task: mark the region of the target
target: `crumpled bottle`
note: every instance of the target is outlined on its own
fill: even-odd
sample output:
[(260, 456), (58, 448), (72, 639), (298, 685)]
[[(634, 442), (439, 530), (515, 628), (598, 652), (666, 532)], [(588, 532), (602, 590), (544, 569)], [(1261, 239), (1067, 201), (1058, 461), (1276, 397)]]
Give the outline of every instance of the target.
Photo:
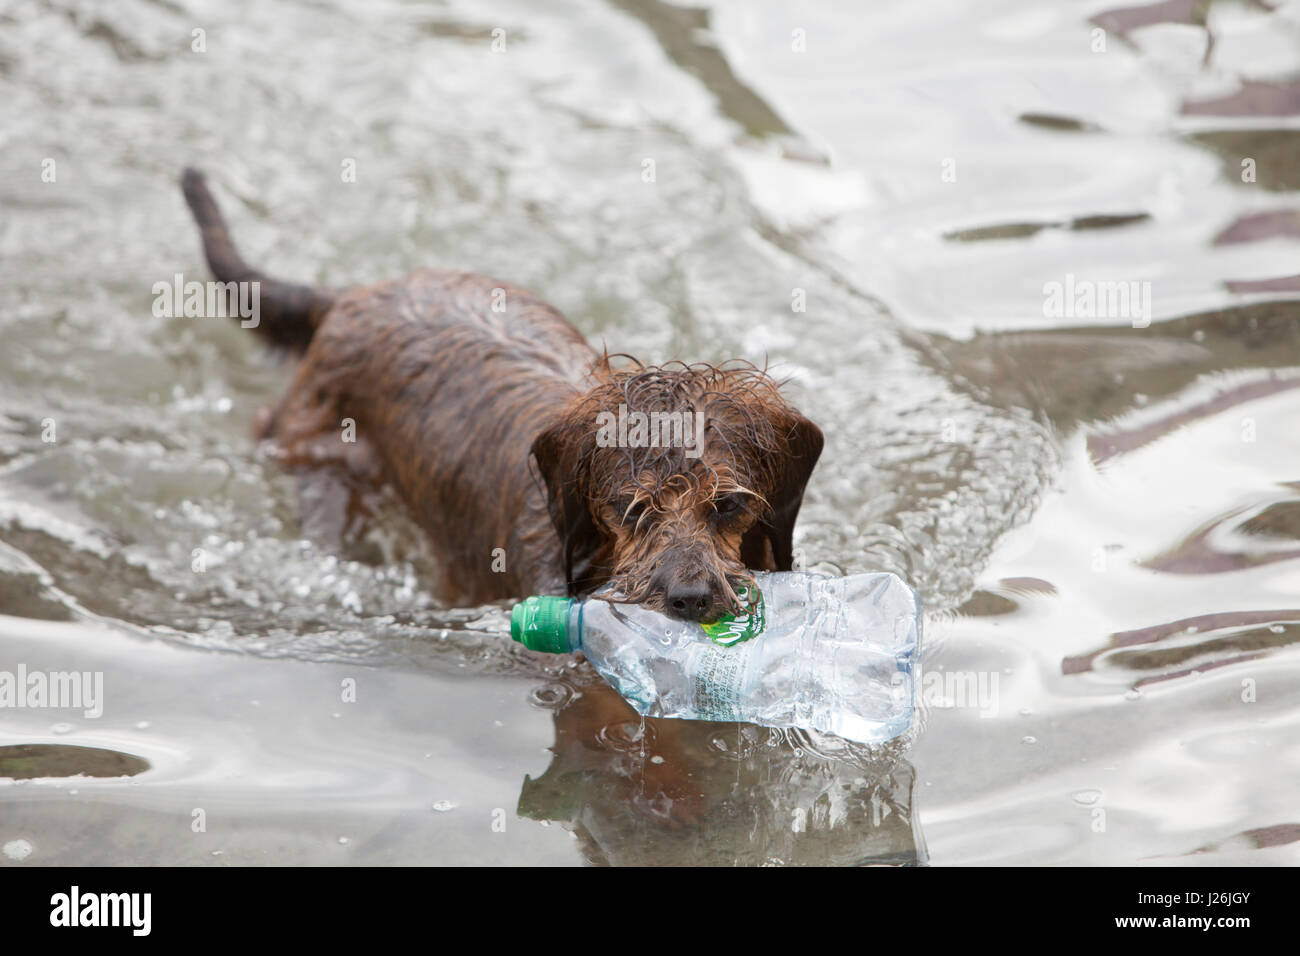
[(881, 743), (909, 731), (916, 711), (916, 689), (913, 674), (921, 642), (921, 606), (917, 593), (896, 575), (880, 572), (837, 577), (801, 572), (755, 572), (746, 612), (705, 624), (674, 619), (641, 606), (602, 599), (616, 596), (609, 587), (584, 600), (535, 595), (514, 606), (511, 619), (512, 638), (532, 650), (556, 653), (581, 652), (639, 713), (646, 716), (746, 722), (775, 727), (799, 727), (826, 732), (866, 744)]

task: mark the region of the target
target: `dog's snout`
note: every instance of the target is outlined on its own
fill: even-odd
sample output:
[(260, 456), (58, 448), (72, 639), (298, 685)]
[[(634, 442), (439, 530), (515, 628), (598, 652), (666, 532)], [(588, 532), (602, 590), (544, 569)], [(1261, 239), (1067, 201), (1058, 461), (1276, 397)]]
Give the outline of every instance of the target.
[(649, 581), (648, 592), (645, 596), (651, 606), (674, 618), (687, 621), (712, 621), (724, 614), (729, 607), (728, 590), (723, 569), (716, 566), (707, 556), (681, 549), (672, 549), (662, 560), (656, 572)]
[(721, 616), (728, 608), (723, 586), (708, 575), (697, 577), (679, 578), (661, 587), (660, 594), (663, 609), (669, 616), (688, 621), (712, 621)]
[(668, 588), (665, 595), (665, 601), (673, 616), (684, 620), (697, 621), (702, 620), (711, 609), (713, 602), (712, 590), (703, 580), (695, 580), (676, 583)]

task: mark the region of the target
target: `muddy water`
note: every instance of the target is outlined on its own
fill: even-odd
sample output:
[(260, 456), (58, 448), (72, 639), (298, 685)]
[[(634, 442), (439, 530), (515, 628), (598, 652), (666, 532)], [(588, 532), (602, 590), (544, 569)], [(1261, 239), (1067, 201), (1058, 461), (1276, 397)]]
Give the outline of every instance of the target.
[[(1295, 863), (1300, 690), (1300, 431), (1300, 15), (1227, 4), (1112, 11), (1102, 4), (892, 2), (850, 15), (831, 3), (722, 2), (697, 10), (657, 2), (252, 4), (12, 2), (0, 12), (0, 207), (0, 669), (102, 673), (103, 712), (25, 709), (0, 712), (0, 863), (789, 862)], [(835, 572), (887, 568), (907, 575), (929, 606), (922, 731), (905, 745), (865, 754), (828, 738), (720, 724), (640, 728), (587, 671), (513, 651), (500, 608), (443, 608), (428, 592), (430, 557), (397, 506), (380, 498), (378, 531), (334, 546), (303, 532), (293, 480), (257, 455), (247, 424), (290, 374), (233, 322), (154, 316), (153, 283), (207, 276), (174, 179), (185, 162), (208, 168), (249, 258), (285, 276), (345, 285), (438, 264), (498, 274), (546, 295), (593, 340), (647, 359), (768, 359), (828, 437), (796, 540), (809, 566)], [(1133, 292), (1127, 302), (1079, 298), (1104, 284)]]

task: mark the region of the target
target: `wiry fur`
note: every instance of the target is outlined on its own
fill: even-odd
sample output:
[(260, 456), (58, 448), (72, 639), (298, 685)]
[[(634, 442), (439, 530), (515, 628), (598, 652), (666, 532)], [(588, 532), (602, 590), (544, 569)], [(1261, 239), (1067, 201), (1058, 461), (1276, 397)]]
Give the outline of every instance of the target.
[[(712, 590), (709, 612), (736, 606), (735, 585), (750, 578), (746, 569), (790, 569), (792, 524), (808, 476), (821, 448), (821, 433), (784, 401), (774, 380), (763, 370), (744, 363), (644, 366), (632, 359), (630, 368), (614, 368), (607, 356), (595, 365), (592, 386), (572, 399), (534, 445), (534, 453), (546, 476), (556, 524), (565, 543), (566, 577), (578, 592), (612, 577), (625, 600), (673, 608), (663, 600), (681, 580), (704, 581)], [(599, 447), (597, 439), (602, 413), (614, 415), (622, 404), (628, 412), (703, 413), (705, 428), (700, 457), (691, 457), (682, 443), (658, 447)], [(719, 514), (718, 501), (736, 505), (730, 514)]]
[[(378, 285), (335, 291), (273, 281), (243, 264), (200, 173), (185, 171), (184, 194), (200, 224), (210, 267), (220, 281), (261, 280), (261, 336), (301, 352), (301, 361), (285, 397), (260, 420), (258, 432), (286, 463), (322, 481), (354, 487), (358, 480), (391, 482), (432, 541), (442, 574), (437, 589), (445, 600), (466, 604), (538, 593), (586, 594), (612, 579), (624, 595), (682, 617), (710, 617), (735, 603), (734, 585), (749, 569), (789, 570), (792, 556), (791, 536), (805, 485), (822, 447), (821, 432), (786, 403), (767, 372), (745, 364), (643, 366), (633, 360), (621, 367), (594, 352), (560, 313), (522, 288), (471, 273), (427, 269)], [(600, 411), (616, 413), (620, 403), (631, 411), (704, 412), (706, 427), (701, 456), (690, 458), (683, 447), (601, 448), (595, 443)], [(354, 422), (356, 442), (340, 440), (346, 421)]]

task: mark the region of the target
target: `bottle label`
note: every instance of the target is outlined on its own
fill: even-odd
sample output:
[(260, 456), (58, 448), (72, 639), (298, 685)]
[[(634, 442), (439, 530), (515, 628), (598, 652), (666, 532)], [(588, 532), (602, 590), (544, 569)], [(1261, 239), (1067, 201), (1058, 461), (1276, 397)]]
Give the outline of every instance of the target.
[(763, 632), (765, 625), (765, 608), (762, 593), (755, 585), (737, 589), (737, 596), (747, 605), (747, 611), (738, 615), (724, 615), (716, 621), (701, 625), (704, 632), (715, 644), (727, 647), (747, 641)]
[(741, 706), (743, 683), (749, 656), (749, 648), (733, 651), (700, 643), (696, 648), (697, 657), (695, 661), (693, 708), (696, 719), (722, 721), (740, 721), (746, 718)]

